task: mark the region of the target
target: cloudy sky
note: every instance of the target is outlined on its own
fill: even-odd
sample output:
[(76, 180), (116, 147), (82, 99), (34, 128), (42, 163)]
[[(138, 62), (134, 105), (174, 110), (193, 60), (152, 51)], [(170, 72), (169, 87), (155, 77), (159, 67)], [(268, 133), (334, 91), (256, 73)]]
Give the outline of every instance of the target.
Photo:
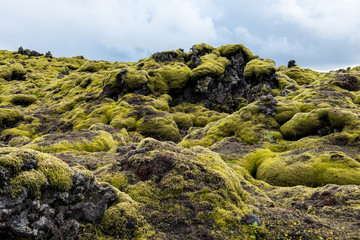
[(360, 0), (236, 0), (100, 0), (0, 0), (0, 49), (15, 51), (20, 46), (45, 53), (49, 49), (55, 57), (68, 57), (82, 55), (89, 59), (120, 61), (134, 61), (150, 56), (153, 52), (182, 48), (188, 51), (193, 44), (204, 42), (216, 46), (232, 43), (243, 43), (259, 56), (275, 60), (278, 66), (287, 64), (290, 59), (295, 59), (300, 66), (321, 70), (328, 70), (360, 65)]

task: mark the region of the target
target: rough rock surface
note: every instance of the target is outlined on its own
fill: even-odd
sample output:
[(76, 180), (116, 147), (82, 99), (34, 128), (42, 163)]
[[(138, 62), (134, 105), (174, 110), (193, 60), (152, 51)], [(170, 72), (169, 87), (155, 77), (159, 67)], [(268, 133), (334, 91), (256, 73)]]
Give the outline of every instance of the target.
[[(1, 187), (0, 200), (0, 239), (16, 239), (20, 237), (31, 239), (78, 239), (81, 224), (90, 222), (93, 223), (102, 217), (106, 209), (112, 205), (118, 198), (115, 192), (111, 187), (101, 185), (94, 181), (92, 174), (83, 170), (78, 171), (65, 167), (65, 171), (74, 171), (74, 175), (68, 180), (71, 181), (71, 188), (61, 191), (57, 185), (51, 181), (51, 177), (48, 178), (42, 175), (42, 161), (49, 161), (52, 165), (57, 163), (53, 157), (44, 155), (34, 151), (25, 151), (17, 149), (5, 148), (1, 149), (0, 172)], [(52, 174), (61, 179), (61, 172), (63, 169), (54, 167)], [(35, 175), (30, 175), (36, 173), (44, 178), (42, 183), (38, 183)], [(29, 179), (21, 180), (23, 176), (28, 176)], [(20, 186), (16, 185), (19, 184), (16, 180), (20, 180)], [(60, 181), (60, 179), (53, 179), (53, 181)], [(21, 164), (16, 166), (20, 160)], [(49, 158), (46, 160), (40, 158)]]

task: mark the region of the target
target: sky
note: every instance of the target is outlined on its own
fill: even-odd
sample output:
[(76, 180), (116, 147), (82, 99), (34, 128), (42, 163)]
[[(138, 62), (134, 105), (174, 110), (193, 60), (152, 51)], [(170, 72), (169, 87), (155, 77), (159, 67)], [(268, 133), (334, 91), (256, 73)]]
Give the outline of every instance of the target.
[(193, 44), (204, 42), (216, 47), (226, 44), (242, 43), (262, 58), (270, 58), (276, 61), (277, 66), (286, 65), (290, 59), (294, 59), (300, 66), (322, 71), (332, 70), (360, 65), (360, 0), (242, 0), (85, 0), (0, 0), (0, 49), (16, 51), (19, 46), (44, 53), (50, 51), (56, 57), (69, 57), (81, 55), (88, 59), (125, 62), (130, 61), (135, 62), (156, 52), (181, 48), (188, 52)]

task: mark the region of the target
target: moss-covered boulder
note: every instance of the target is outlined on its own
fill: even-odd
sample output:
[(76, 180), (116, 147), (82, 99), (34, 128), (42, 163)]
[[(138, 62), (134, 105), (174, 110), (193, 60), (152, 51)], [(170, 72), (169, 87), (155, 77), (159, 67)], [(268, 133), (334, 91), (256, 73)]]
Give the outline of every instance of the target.
[(83, 130), (79, 131), (75, 131), (69, 132), (62, 134), (50, 134), (39, 137), (35, 139), (24, 147), (30, 149), (35, 149), (44, 152), (49, 152), (56, 153), (66, 151), (84, 151), (91, 152), (108, 151), (113, 147), (118, 146), (118, 143), (115, 141), (110, 133), (103, 131), (94, 131)]
[(269, 59), (263, 59), (265, 60), (258, 59), (254, 59), (247, 63), (247, 64), (244, 70), (244, 78), (250, 80), (258, 79), (261, 77), (268, 78), (272, 78), (275, 73), (275, 63), (273, 60)]
[[(246, 191), (246, 186), (251, 187), (243, 175), (247, 175), (240, 167), (233, 169), (222, 160), (219, 155), (202, 147), (197, 147), (189, 149), (180, 148), (173, 144), (161, 142), (150, 138), (146, 138), (140, 142), (137, 148), (126, 155), (120, 160), (118, 165), (110, 167), (106, 171), (99, 171), (98, 179), (104, 178), (110, 180), (111, 175), (116, 179), (120, 173), (128, 179), (121, 187), (131, 198), (143, 206), (143, 211), (134, 204), (127, 206), (123, 205), (115, 206), (107, 211), (118, 212), (111, 217), (105, 215), (107, 223), (113, 220), (112, 227), (104, 226), (110, 234), (127, 234), (123, 225), (126, 221), (115, 222), (115, 215), (119, 219), (127, 217), (133, 220), (134, 226), (139, 226), (145, 219), (152, 229), (157, 229), (154, 233), (154, 238), (179, 239), (177, 238), (197, 239), (204, 236), (208, 238), (217, 237), (224, 239), (236, 239), (240, 236), (249, 237), (251, 228), (242, 222), (242, 217), (248, 213), (255, 211), (253, 204), (260, 199), (267, 201), (265, 196), (259, 195), (255, 199), (251, 192)], [(136, 211), (141, 212), (143, 221)], [(125, 214), (127, 208), (129, 212)]]
[(315, 81), (316, 79), (320, 74), (317, 72), (310, 69), (304, 69), (297, 66), (294, 66), (283, 71), (281, 72), (297, 82), (299, 85), (309, 84)]
[(0, 211), (1, 215), (0, 222), (1, 226), (0, 231), (0, 237), (3, 239), (22, 238), (33, 239), (50, 239), (59, 238), (74, 239), (81, 231), (80, 224), (90, 223), (100, 219), (107, 208), (113, 204), (118, 198), (114, 190), (107, 186), (102, 186), (95, 182), (92, 174), (88, 171), (70, 167), (61, 160), (50, 155), (31, 150), (23, 150), (16, 148), (1, 148), (0, 151)]

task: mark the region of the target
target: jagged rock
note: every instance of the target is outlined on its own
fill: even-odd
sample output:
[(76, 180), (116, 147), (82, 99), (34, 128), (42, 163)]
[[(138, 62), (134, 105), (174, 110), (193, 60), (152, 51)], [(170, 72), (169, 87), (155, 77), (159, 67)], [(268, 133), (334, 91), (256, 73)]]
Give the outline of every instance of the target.
[(24, 237), (30, 239), (77, 239), (80, 229), (80, 223), (94, 222), (103, 216), (105, 210), (113, 204), (118, 198), (115, 192), (111, 187), (98, 184), (90, 172), (79, 168), (70, 168), (65, 163), (58, 159), (49, 155), (29, 150), (21, 150), (14, 148), (4, 148), (0, 150), (0, 178), (1, 182), (0, 203), (0, 239), (11, 239)]

